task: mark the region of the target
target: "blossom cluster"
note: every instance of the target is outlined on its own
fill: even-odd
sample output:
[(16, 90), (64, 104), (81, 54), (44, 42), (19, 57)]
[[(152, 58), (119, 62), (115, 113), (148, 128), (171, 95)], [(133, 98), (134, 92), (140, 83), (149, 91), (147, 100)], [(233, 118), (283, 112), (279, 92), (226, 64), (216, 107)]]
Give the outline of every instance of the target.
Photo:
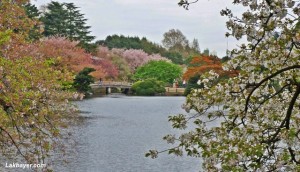
[[(285, 0), (278, 0), (274, 1), (264, 0), (260, 1), (254, 0), (240, 0), (233, 3), (242, 6), (245, 11), (241, 16), (235, 16), (231, 10), (227, 9), (221, 11), (221, 15), (227, 16), (229, 20), (226, 24), (229, 31), (226, 35), (240, 39), (244, 37), (248, 40), (248, 44), (243, 44), (237, 49), (231, 51), (231, 60), (222, 67), (226, 70), (239, 70), (239, 75), (219, 82), (212, 71), (199, 78), (204, 87), (193, 91), (187, 98), (186, 103), (183, 107), (189, 112), (197, 111), (196, 114), (179, 115), (170, 117), (174, 128), (179, 128), (184, 121), (188, 126), (192, 123), (196, 126), (194, 130), (175, 138), (175, 147), (168, 152), (176, 154), (178, 149), (184, 151), (190, 156), (200, 155), (203, 159), (203, 168), (209, 171), (299, 171), (300, 165), (300, 101), (299, 97), (300, 91), (300, 73), (299, 28), (300, 6), (299, 1)], [(167, 141), (173, 144), (173, 138), (166, 137)], [(187, 133), (188, 137), (181, 139)]]

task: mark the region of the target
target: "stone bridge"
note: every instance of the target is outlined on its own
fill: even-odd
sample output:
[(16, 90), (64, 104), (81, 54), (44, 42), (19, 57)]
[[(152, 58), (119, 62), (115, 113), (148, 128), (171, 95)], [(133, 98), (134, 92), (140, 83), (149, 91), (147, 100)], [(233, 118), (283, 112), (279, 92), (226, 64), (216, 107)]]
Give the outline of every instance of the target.
[(126, 82), (109, 81), (102, 81), (101, 84), (99, 80), (98, 82), (94, 82), (96, 83), (89, 85), (93, 88), (91, 89), (104, 88), (106, 89), (106, 94), (110, 94), (111, 92), (111, 88), (118, 88), (124, 90), (124, 93), (127, 94), (127, 93), (130, 89), (132, 87), (132, 83)]
[[(102, 81), (101, 83), (98, 81), (93, 84), (89, 85), (93, 88), (91, 89), (105, 89), (105, 93), (108, 94), (112, 93), (111, 92), (111, 88), (116, 88), (121, 89), (122, 92), (126, 94), (128, 94), (133, 84), (133, 83), (126, 82), (108, 81)], [(181, 88), (165, 87), (166, 91), (166, 95), (183, 95), (185, 90), (185, 88)]]

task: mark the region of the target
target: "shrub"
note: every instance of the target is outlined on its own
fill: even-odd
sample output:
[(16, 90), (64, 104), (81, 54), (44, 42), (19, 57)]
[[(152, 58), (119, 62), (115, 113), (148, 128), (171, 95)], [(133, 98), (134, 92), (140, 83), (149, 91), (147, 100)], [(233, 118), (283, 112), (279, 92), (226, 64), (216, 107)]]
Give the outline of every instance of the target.
[(137, 95), (149, 96), (153, 96), (157, 94), (164, 93), (165, 93), (165, 86), (164, 82), (156, 80), (157, 79), (150, 78), (152, 79), (147, 79), (143, 81), (137, 81), (137, 82), (133, 84), (132, 89), (133, 92)]
[(135, 75), (134, 73), (134, 78), (139, 80), (144, 79), (150, 78), (154, 78), (156, 79), (170, 84), (173, 83), (174, 79), (176, 79), (180, 78), (182, 74), (182, 70), (180, 66), (172, 63), (160, 60), (161, 61), (151, 61), (142, 66), (137, 69)]
[(84, 69), (77, 74), (74, 80), (73, 87), (79, 92), (83, 93), (88, 94), (91, 90), (90, 84), (94, 82), (94, 78), (90, 75), (88, 75), (96, 69), (90, 68), (85, 67)]

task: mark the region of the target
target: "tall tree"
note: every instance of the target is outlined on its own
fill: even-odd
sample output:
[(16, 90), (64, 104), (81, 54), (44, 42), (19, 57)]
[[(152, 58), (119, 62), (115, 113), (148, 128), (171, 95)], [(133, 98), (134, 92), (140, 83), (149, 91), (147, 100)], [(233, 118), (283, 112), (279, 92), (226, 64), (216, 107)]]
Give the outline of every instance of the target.
[(41, 20), (44, 24), (45, 28), (44, 35), (47, 36), (54, 36), (52, 35), (66, 37), (73, 41), (80, 41), (79, 45), (84, 48), (88, 51), (93, 52), (96, 46), (90, 42), (96, 37), (90, 35), (90, 26), (87, 26), (86, 23), (87, 19), (84, 18), (84, 16), (73, 3), (61, 3), (54, 1), (48, 4)]
[[(285, 0), (272, 1), (268, 0), (255, 1), (245, 0), (233, 0), (234, 5), (239, 5), (244, 12), (240, 16), (235, 16), (231, 10), (227, 9), (222, 10), (221, 14), (228, 17), (227, 27), (230, 31), (225, 35), (235, 37), (236, 39), (247, 38), (248, 42), (230, 53), (234, 55), (223, 68), (230, 70), (240, 68), (240, 75), (222, 82), (216, 82), (219, 76), (213, 71), (203, 75), (200, 79), (204, 87), (190, 94), (184, 107), (187, 111), (194, 110), (198, 113), (192, 116), (180, 114), (169, 118), (174, 128), (185, 129), (189, 121), (194, 123), (194, 130), (181, 134), (179, 138), (169, 134), (164, 139), (176, 145), (168, 151), (180, 155), (185, 151), (189, 155), (203, 158), (203, 167), (205, 171), (299, 171), (300, 167), (300, 101), (299, 97), (300, 91), (300, 67), (299, 63), (300, 57), (299, 31), (298, 27), (300, 15), (299, 1)], [(180, 0), (180, 4), (187, 8), (192, 1), (188, 0)], [(156, 157), (158, 152), (152, 149), (147, 155)], [(280, 34), (275, 36), (276, 32)]]
[(163, 46), (169, 50), (171, 50), (181, 52), (185, 49), (185, 47), (189, 45), (189, 43), (187, 39), (179, 29), (172, 29), (167, 32), (163, 34), (163, 38), (162, 42)]
[(191, 47), (193, 51), (196, 51), (194, 52), (200, 54), (200, 48), (199, 44), (198, 39), (194, 38), (192, 42), (192, 43)]
[(46, 9), (41, 20), (44, 24), (44, 35), (47, 36), (54, 36), (52, 35), (59, 36), (66, 36), (67, 38), (67, 29), (68, 31), (67, 24), (67, 10), (64, 9), (63, 4), (60, 3), (55, 1), (50, 2), (52, 3), (47, 4)]
[(23, 7), (29, 1), (21, 0), (1, 0), (0, 9), (0, 103), (0, 148), (1, 156), (4, 161), (8, 159), (21, 160), (30, 164), (37, 163), (47, 163), (47, 158), (54, 147), (59, 146), (61, 134), (65, 132), (61, 127), (66, 127), (68, 123), (72, 121), (71, 117), (75, 114), (67, 101), (73, 96), (70, 92), (64, 91), (63, 83), (67, 81), (72, 77), (68, 71), (63, 71), (55, 69), (46, 59), (37, 57), (24, 57), (23, 54), (14, 58), (11, 56), (18, 47), (23, 47), (28, 44), (29, 33), (34, 25), (35, 21), (27, 16)]

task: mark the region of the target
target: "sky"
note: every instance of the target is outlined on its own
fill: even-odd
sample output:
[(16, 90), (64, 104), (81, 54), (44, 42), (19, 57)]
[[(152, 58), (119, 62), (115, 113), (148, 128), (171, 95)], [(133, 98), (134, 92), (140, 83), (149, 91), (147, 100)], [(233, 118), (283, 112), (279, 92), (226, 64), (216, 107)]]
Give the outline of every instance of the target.
[[(215, 51), (220, 58), (226, 55), (227, 41), (229, 50), (236, 47), (239, 43), (233, 38), (226, 38), (225, 34), (227, 30), (226, 25), (227, 18), (220, 15), (220, 10), (226, 7), (239, 11), (239, 8), (231, 6), (231, 1), (217, 0), (202, 0), (197, 3), (190, 6), (189, 10), (186, 10), (178, 6), (179, 0), (55, 0), (59, 2), (73, 2), (76, 6), (80, 8), (81, 13), (85, 14), (85, 18), (88, 19), (87, 25), (91, 26), (91, 34), (97, 38), (94, 40), (103, 40), (109, 35), (117, 34), (119, 35), (144, 37), (153, 42), (160, 44), (163, 38), (163, 34), (171, 29), (179, 29), (187, 38), (191, 43), (194, 38), (198, 39), (201, 51), (207, 48), (211, 51), (209, 52)], [(38, 8), (52, 1), (50, 0), (31, 0)]]

